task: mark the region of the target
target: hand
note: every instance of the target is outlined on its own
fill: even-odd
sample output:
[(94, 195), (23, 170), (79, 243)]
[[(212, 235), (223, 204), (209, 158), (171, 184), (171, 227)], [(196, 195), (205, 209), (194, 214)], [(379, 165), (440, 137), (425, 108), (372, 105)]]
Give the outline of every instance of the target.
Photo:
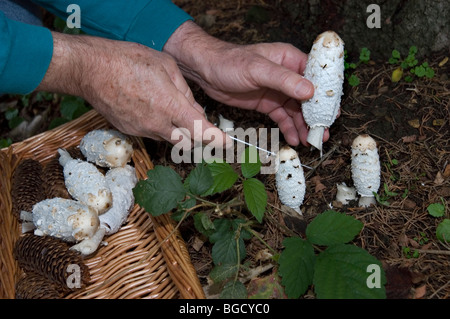
[[(166, 44), (163, 50), (174, 56), (185, 76), (197, 82), (209, 96), (225, 104), (247, 109), (256, 110), (269, 115), (278, 125), (288, 143), (295, 146), (300, 143), (308, 145), (306, 141), (308, 129), (301, 113), (301, 106), (298, 101), (309, 99), (313, 94), (314, 89), (312, 83), (302, 77), (308, 56), (291, 45), (283, 43), (267, 43), (243, 46), (227, 43), (211, 37), (190, 21), (179, 27)], [(329, 136), (328, 130), (323, 139), (328, 140)]]
[[(206, 120), (203, 110), (195, 100), (189, 87), (172, 57), (164, 53), (150, 49), (139, 44), (105, 39), (87, 36), (77, 36), (54, 33), (54, 53), (49, 69), (38, 89), (81, 96), (118, 129), (127, 134), (148, 137), (158, 140), (167, 140), (174, 144), (180, 140), (179, 135), (172, 139), (172, 132), (177, 128), (187, 128), (191, 134), (189, 140), (202, 141), (203, 132), (209, 128), (214, 136), (223, 137), (217, 144), (222, 146), (225, 141), (230, 142), (222, 131)], [(194, 120), (201, 120), (202, 131), (194, 130)]]

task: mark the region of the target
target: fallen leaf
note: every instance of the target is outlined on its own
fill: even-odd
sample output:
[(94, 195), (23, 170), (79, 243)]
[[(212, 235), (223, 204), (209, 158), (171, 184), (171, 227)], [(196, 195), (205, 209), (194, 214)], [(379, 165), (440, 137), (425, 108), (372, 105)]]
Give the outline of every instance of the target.
[(443, 183), (445, 180), (443, 176), (439, 170), (434, 180), (434, 182), (436, 185), (440, 185), (443, 184)]
[(448, 61), (448, 59), (450, 58), (446, 57), (444, 59), (440, 61), (438, 65), (440, 66), (438, 67), (441, 67), (445, 65)]
[(408, 123), (411, 127), (415, 128), (419, 128), (420, 127), (420, 123), (419, 119), (412, 119), (414, 120), (409, 120)]
[(414, 298), (415, 299), (420, 299), (424, 297), (426, 293), (426, 285), (423, 285), (415, 289)]
[(311, 181), (315, 183), (315, 192), (317, 193), (325, 189), (326, 189), (326, 187), (325, 185), (321, 183), (321, 177), (318, 175), (317, 175), (312, 178), (311, 177)]
[(443, 176), (446, 178), (450, 177), (450, 164), (447, 164), (447, 165), (444, 171)]
[(444, 125), (445, 121), (444, 119), (436, 119), (432, 121), (434, 127), (435, 126), (440, 126)]
[(323, 160), (322, 167), (328, 166), (326, 165), (331, 165), (335, 163), (335, 160), (325, 160), (324, 162)]
[(411, 143), (415, 141), (416, 141), (417, 137), (416, 135), (412, 135), (410, 136), (406, 136), (402, 137), (403, 144), (404, 143)]

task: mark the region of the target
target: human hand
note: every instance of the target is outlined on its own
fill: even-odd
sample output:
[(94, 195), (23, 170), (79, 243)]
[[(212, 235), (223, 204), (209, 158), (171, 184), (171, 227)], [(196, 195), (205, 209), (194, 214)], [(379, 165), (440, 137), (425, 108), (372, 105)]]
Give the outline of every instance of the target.
[[(190, 89), (175, 62), (169, 55), (148, 48), (138, 44), (86, 36), (77, 36), (54, 33), (54, 52), (51, 64), (38, 89), (75, 95), (83, 97), (116, 128), (127, 134), (152, 138), (156, 140), (166, 140), (174, 144), (182, 140), (191, 144), (192, 140), (208, 142), (222, 146), (226, 142), (230, 142), (222, 131), (206, 120), (202, 107), (196, 102)], [(172, 138), (172, 133), (177, 128), (187, 128), (191, 134), (183, 137), (176, 135)], [(211, 129), (210, 134), (219, 138), (215, 142), (203, 140), (203, 132), (207, 129)], [(201, 121), (202, 130), (194, 129), (195, 120)]]
[[(277, 123), (287, 142), (294, 146), (299, 144), (308, 145), (306, 141), (308, 129), (301, 113), (301, 106), (299, 101), (309, 99), (313, 94), (313, 84), (301, 76), (306, 65), (307, 55), (289, 44), (281, 43), (267, 43), (243, 46), (223, 42), (208, 35), (192, 22), (186, 22), (174, 33), (163, 49), (175, 57), (185, 76), (197, 82), (209, 96), (225, 104), (258, 111), (267, 114)], [(328, 130), (324, 136), (324, 141), (329, 138)]]

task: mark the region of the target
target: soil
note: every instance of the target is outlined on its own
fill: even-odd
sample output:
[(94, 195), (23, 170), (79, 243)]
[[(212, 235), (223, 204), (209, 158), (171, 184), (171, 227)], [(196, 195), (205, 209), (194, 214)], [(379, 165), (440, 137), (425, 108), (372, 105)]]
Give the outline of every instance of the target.
[[(372, 61), (358, 66), (354, 72), (360, 79), (360, 84), (354, 88), (345, 82), (340, 116), (330, 129), (330, 140), (324, 144), (324, 155), (321, 159), (318, 152), (302, 146), (296, 148), (303, 163), (313, 169), (305, 169), (307, 180), (307, 193), (302, 207), (303, 219), (289, 217), (278, 199), (273, 175), (263, 175), (259, 177), (266, 187), (269, 204), (263, 223), (256, 230), (272, 249), (281, 253), (283, 238), (294, 235), (304, 236), (305, 226), (318, 214), (330, 208), (353, 216), (364, 223), (364, 229), (353, 243), (364, 248), (382, 262), (387, 276), (387, 298), (402, 298), (445, 299), (450, 297), (450, 246), (436, 239), (436, 227), (443, 218), (432, 217), (427, 211), (429, 204), (444, 202), (448, 219), (450, 212), (450, 113), (449, 74), (450, 62), (441, 63), (449, 52), (443, 52), (425, 58), (436, 73), (433, 78), (415, 78), (410, 84), (402, 80), (396, 84), (391, 81), (391, 73), (396, 68), (386, 61)], [(250, 0), (206, 1), (174, 1), (188, 12), (211, 34), (225, 40), (242, 44), (279, 41), (292, 43), (307, 53), (311, 44), (302, 42), (302, 20), (287, 14), (278, 0), (254, 1)], [(335, 201), (336, 185), (344, 182), (351, 187), (350, 146), (354, 138), (361, 133), (368, 133), (377, 141), (382, 167), (382, 186), (379, 193), (386, 196), (385, 188), (399, 195), (387, 197), (388, 206), (379, 204), (366, 208), (360, 208), (353, 202), (345, 206)], [(208, 275), (213, 267), (211, 256), (211, 244), (195, 230), (191, 217), (178, 226), (188, 246), (193, 264), (208, 297), (217, 297), (217, 292)], [(231, 108), (207, 97), (198, 87), (190, 83), (197, 101), (206, 108), (207, 115), (213, 122), (219, 114), (234, 121), (236, 127), (275, 127), (274, 123), (264, 114)], [(250, 277), (247, 273), (245, 282), (249, 290), (256, 280), (272, 275), (277, 266), (264, 256), (268, 249), (254, 238), (247, 242), (247, 256), (245, 261), (253, 271)], [(45, 131), (53, 118), (58, 117), (58, 98), (48, 101), (36, 101), (32, 94), (31, 105), (25, 108), (19, 97), (1, 97), (0, 105), (14, 104), (25, 117), (31, 118), (37, 114), (45, 114), (45, 120), (40, 129)], [(193, 166), (189, 164), (176, 165), (170, 161), (170, 144), (146, 140), (148, 151), (155, 165), (170, 165), (185, 178)], [(3, 109), (0, 115), (1, 137), (8, 137), (9, 131)], [(413, 257), (405, 253), (405, 247), (418, 251), (420, 255)], [(309, 291), (302, 298), (314, 298), (314, 291)], [(323, 26), (317, 25), (318, 34)], [(358, 55), (349, 53), (351, 59)], [(281, 144), (285, 143), (281, 135)]]

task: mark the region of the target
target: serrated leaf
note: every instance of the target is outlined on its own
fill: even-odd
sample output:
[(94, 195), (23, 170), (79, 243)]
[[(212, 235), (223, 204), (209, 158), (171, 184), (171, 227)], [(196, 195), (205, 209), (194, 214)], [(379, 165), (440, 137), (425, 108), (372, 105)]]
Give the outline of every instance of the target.
[(218, 283), (230, 278), (236, 275), (236, 274), (239, 269), (239, 265), (237, 264), (220, 264), (222, 265), (215, 266), (211, 271), (209, 275), (212, 280), (216, 283)]
[(241, 169), (242, 175), (246, 178), (250, 178), (256, 175), (260, 172), (261, 166), (262, 165), (259, 157), (258, 150), (253, 146), (251, 147), (247, 147), (243, 153), (242, 152), (241, 161)]
[(216, 193), (220, 193), (232, 187), (238, 178), (239, 176), (228, 163), (215, 161), (207, 164), (213, 178), (213, 183), (211, 187), (206, 191), (202, 194), (203, 196), (212, 195)]
[(188, 185), (188, 189), (195, 195), (200, 195), (207, 191), (212, 185), (214, 181), (213, 177), (210, 170), (204, 163), (200, 163), (192, 170), (185, 181)]
[(314, 249), (310, 243), (298, 237), (290, 237), (292, 238), (287, 238), (283, 241), (284, 249), (279, 259), (279, 273), (282, 278), (282, 283), (285, 287), (286, 294), (291, 298), (298, 298), (305, 293), (308, 287), (312, 284), (314, 271), (315, 260), (316, 256), (315, 257)]
[(244, 198), (248, 208), (254, 217), (260, 222), (262, 221), (267, 204), (267, 194), (265, 190), (264, 184), (260, 181), (254, 178), (249, 178), (243, 182)]
[(450, 219), (444, 219), (443, 221), (438, 224), (436, 231), (436, 235), (438, 239), (439, 240), (445, 242), (450, 242)]
[(364, 224), (353, 217), (345, 214), (336, 212), (332, 210), (330, 210), (316, 216), (312, 222), (306, 227), (306, 237), (311, 243), (319, 245), (331, 245), (343, 243), (346, 243), (354, 239), (355, 236), (359, 234)]
[(196, 199), (194, 198), (188, 198), (183, 201), (178, 203), (177, 208), (177, 210), (171, 214), (172, 219), (178, 222), (184, 217), (186, 218), (193, 212), (189, 212), (188, 214), (185, 214), (187, 209), (194, 207), (196, 204)]
[(317, 256), (313, 281), (314, 285), (314, 289), (318, 299), (382, 299), (386, 298), (385, 286), (386, 280), (384, 272), (380, 262), (365, 250), (357, 246), (346, 244), (340, 244), (328, 248)]
[(136, 203), (142, 207), (153, 216), (157, 216), (168, 212), (177, 207), (178, 203), (184, 199), (186, 195), (186, 191), (182, 184), (181, 177), (171, 168), (158, 165), (153, 169), (148, 171), (148, 178), (145, 180), (140, 180), (137, 184), (133, 191)]
[(435, 217), (441, 217), (444, 215), (445, 211), (445, 206), (440, 203), (432, 203), (434, 204), (430, 204), (427, 208), (428, 213), (432, 216)]
[(247, 291), (244, 285), (239, 281), (229, 281), (224, 287), (220, 295), (220, 299), (246, 299), (247, 297)]
[[(224, 264), (236, 264), (245, 258), (246, 254), (245, 244), (242, 238), (240, 236), (236, 241), (236, 236), (235, 232), (227, 232), (222, 235), (213, 245), (211, 253), (213, 261), (215, 265)], [(239, 256), (237, 255), (239, 250)]]
[(284, 288), (281, 283), (281, 279), (275, 271), (273, 273), (264, 277), (253, 278), (247, 286), (248, 294), (248, 299), (286, 299), (287, 297)]
[(200, 212), (195, 214), (193, 218), (194, 220), (194, 225), (197, 230), (204, 235), (208, 237), (215, 231), (215, 228), (213, 223), (209, 217), (209, 216), (202, 212)]

